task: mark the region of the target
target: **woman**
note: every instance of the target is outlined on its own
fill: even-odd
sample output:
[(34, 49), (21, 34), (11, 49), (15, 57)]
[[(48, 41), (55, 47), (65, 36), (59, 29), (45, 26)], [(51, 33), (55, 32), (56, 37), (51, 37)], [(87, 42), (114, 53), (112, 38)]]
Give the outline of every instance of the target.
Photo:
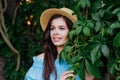
[(74, 14), (73, 16), (73, 11), (67, 8), (55, 9), (57, 8), (51, 8), (53, 9), (48, 9), (43, 12), (40, 18), (40, 20), (41, 26), (44, 32), (43, 43), (43, 53), (37, 56), (34, 56), (33, 59), (34, 62), (30, 69), (28, 71), (25, 77), (25, 80), (65, 80), (69, 77), (73, 77), (75, 76), (76, 78), (76, 80), (80, 80), (81, 79), (77, 77), (73, 74), (73, 71), (69, 70), (68, 70), (70, 66), (68, 63), (63, 60), (60, 62), (59, 61), (59, 55), (64, 46), (65, 43), (69, 40), (68, 35), (68, 34), (72, 27), (73, 21), (74, 23), (77, 19), (77, 18)]

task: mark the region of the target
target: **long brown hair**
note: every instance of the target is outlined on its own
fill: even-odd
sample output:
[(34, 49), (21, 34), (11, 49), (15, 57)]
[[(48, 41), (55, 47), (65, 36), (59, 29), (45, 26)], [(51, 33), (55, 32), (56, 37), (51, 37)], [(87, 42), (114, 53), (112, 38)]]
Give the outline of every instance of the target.
[(55, 15), (53, 15), (49, 21), (46, 29), (44, 33), (43, 42), (43, 50), (45, 54), (44, 57), (44, 65), (43, 76), (44, 80), (49, 80), (50, 78), (50, 74), (53, 72), (54, 73), (56, 78), (54, 79), (56, 80), (57, 78), (57, 73), (54, 63), (56, 59), (58, 54), (57, 52), (56, 45), (55, 47), (51, 40), (50, 35), (50, 29), (53, 18), (54, 19), (62, 17), (65, 21), (70, 31), (71, 29), (73, 24), (72, 21), (71, 21), (67, 18), (64, 16), (57, 14)]

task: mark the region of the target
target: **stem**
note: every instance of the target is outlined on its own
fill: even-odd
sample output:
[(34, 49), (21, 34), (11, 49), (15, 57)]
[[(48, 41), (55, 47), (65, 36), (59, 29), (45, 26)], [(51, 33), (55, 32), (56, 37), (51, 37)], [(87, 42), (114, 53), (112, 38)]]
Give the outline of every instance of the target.
[[(7, 8), (7, 0), (3, 0), (4, 2), (4, 7), (3, 12), (5, 12)], [(1, 2), (1, 1), (0, 0), (0, 2)]]
[(87, 20), (88, 18), (88, 7), (86, 7), (86, 16), (85, 14)]
[(15, 9), (12, 22), (13, 26), (15, 23), (15, 21), (18, 9), (19, 9), (19, 4), (18, 4)]

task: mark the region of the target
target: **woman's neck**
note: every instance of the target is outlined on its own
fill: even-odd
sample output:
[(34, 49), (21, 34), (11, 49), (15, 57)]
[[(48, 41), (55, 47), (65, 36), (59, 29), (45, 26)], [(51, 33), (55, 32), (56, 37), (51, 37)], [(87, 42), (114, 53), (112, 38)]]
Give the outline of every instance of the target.
[(63, 48), (63, 46), (57, 46), (58, 58), (59, 56), (59, 55)]

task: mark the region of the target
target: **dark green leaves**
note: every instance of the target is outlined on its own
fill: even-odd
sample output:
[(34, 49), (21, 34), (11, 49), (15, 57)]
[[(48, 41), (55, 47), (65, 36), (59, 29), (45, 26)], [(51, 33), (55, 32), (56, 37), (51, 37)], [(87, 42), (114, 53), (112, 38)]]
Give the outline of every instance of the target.
[(115, 37), (113, 43), (114, 46), (116, 47), (120, 47), (120, 31)]
[(85, 63), (87, 71), (94, 76), (98, 78), (102, 77), (101, 76), (101, 74), (98, 68), (97, 67), (86, 60), (85, 59)]
[(92, 64), (93, 63), (99, 59), (101, 55), (100, 50), (100, 45), (95, 46), (92, 50), (91, 53)]
[(100, 21), (100, 15), (98, 13), (94, 13), (93, 15), (92, 13), (92, 19), (96, 21)]
[(90, 7), (91, 4), (89, 0), (80, 0), (78, 3), (78, 5), (82, 7), (82, 8), (89, 7)]

